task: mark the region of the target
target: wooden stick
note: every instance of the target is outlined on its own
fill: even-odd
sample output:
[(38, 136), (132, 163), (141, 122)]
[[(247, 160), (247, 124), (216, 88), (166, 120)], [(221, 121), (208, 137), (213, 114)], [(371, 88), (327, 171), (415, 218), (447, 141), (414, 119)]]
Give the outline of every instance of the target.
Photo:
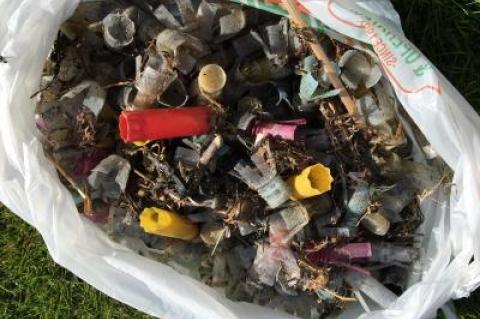
[[(312, 39), (307, 39), (314, 54), (317, 59), (322, 62), (323, 65), (328, 77), (334, 88), (340, 91), (339, 95), (342, 102), (350, 115), (356, 114), (356, 106), (354, 101), (351, 97), (338, 76), (333, 65), (320, 44), (316, 36), (312, 36)], [(296, 26), (302, 29), (307, 29), (309, 28), (296, 6), (295, 0), (282, 0), (283, 5), (289, 14), (290, 18)]]
[(333, 291), (326, 288), (323, 288), (325, 291), (341, 301), (346, 302), (353, 302), (358, 300), (355, 298), (350, 297), (342, 296)]
[(92, 199), (89, 192), (88, 187), (83, 190), (75, 181), (54, 158), (51, 154), (45, 154), (47, 158), (52, 162), (56, 169), (58, 173), (63, 176), (82, 198), (84, 200), (83, 213), (90, 216), (94, 214), (93, 203)]
[(89, 198), (82, 189), (74, 180), (64, 169), (53, 157), (53, 156), (49, 154), (45, 154), (45, 155), (52, 163), (55, 167), (56, 169), (70, 184), (78, 193), (84, 200), (88, 198)]

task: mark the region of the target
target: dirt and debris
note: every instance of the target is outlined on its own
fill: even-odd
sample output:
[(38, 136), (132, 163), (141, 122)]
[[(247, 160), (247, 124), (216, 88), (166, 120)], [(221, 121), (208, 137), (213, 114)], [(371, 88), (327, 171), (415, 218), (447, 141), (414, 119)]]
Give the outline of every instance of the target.
[[(81, 4), (74, 16), (63, 25), (45, 67), (41, 87), (32, 97), (37, 99), (36, 124), (43, 136), (45, 154), (54, 164), (79, 207), (79, 212), (99, 225), (114, 239), (140, 254), (157, 260), (223, 291), (232, 300), (252, 302), (289, 312), (304, 318), (321, 318), (358, 301), (368, 312), (373, 302), (378, 307), (388, 307), (407, 286), (408, 269), (422, 258), (417, 228), (424, 221), (419, 204), (441, 184), (447, 184), (449, 179), (444, 165), (431, 148), (403, 110), (374, 55), (351, 48), (311, 29), (297, 28), (286, 18), (231, 2), (178, 0), (164, 4), (146, 0), (134, 2), (137, 6), (123, 6), (117, 1), (86, 2)], [(354, 101), (354, 110), (344, 103), (342, 89), (333, 84), (325, 64), (313, 55), (308, 42), (315, 39), (325, 52), (331, 67)]]

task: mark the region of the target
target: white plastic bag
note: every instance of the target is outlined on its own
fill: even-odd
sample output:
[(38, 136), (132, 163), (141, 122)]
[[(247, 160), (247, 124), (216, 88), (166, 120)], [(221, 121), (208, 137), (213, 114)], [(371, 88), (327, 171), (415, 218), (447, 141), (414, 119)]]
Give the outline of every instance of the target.
[[(40, 231), (54, 260), (103, 292), (144, 312), (167, 319), (204, 318), (238, 318), (267, 319), (292, 317), (252, 304), (232, 302), (216, 294), (214, 290), (161, 264), (138, 255), (111, 240), (93, 224), (79, 215), (70, 194), (60, 182), (54, 169), (43, 154), (34, 123), (35, 102), (28, 97), (38, 89), (42, 68), (60, 26), (75, 10), (79, 0), (0, 0), (0, 54), (8, 59), (8, 63), (0, 65), (0, 200), (14, 212)], [(372, 44), (381, 56), (384, 73), (394, 85), (398, 97), (407, 111), (429, 140), (435, 150), (455, 172), (453, 189), (450, 195), (438, 191), (434, 198), (424, 202), (425, 222), (422, 226), (426, 235), (422, 243), (427, 253), (418, 270), (421, 281), (410, 287), (389, 309), (365, 314), (361, 318), (427, 318), (435, 316), (436, 310), (451, 298), (465, 296), (480, 284), (480, 208), (478, 204), (480, 195), (480, 133), (480, 119), (473, 109), (453, 87), (403, 35), (398, 16), (388, 0), (299, 0), (312, 14), (330, 28), (359, 41)]]

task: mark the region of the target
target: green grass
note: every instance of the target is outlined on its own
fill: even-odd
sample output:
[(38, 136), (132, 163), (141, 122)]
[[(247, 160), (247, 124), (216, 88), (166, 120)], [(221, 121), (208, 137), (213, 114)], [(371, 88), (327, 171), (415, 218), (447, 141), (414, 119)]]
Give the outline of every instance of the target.
[[(39, 234), (3, 207), (0, 211), (0, 318), (149, 318), (149, 317), (114, 300), (97, 291), (64, 269), (54, 264), (47, 251)], [(401, 16), (406, 34), (454, 84), (474, 107), (480, 110), (480, 1), (440, 0), (393, 0), (394, 4)], [(459, 300), (455, 302), (460, 317), (464, 319), (480, 318), (480, 293), (474, 293), (467, 299)]]
[(146, 315), (108, 297), (76, 277), (70, 272), (55, 264), (49, 255), (40, 235), (20, 219), (5, 208), (0, 208), (0, 318), (105, 318), (151, 318)]
[(391, 0), (402, 18), (402, 25), (407, 36), (442, 72), (476, 109), (480, 111), (480, 0)]

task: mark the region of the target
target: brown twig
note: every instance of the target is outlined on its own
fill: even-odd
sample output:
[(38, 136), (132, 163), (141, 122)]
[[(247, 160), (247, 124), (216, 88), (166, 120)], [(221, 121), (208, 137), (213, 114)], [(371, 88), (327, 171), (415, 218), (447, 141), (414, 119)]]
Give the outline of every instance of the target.
[(210, 96), (209, 94), (200, 89), (200, 91), (201, 97), (205, 98), (209, 104), (210, 102), (210, 104), (215, 107), (214, 110), (218, 113), (222, 113), (222, 115), (225, 111), (223, 105), (221, 104)]
[(39, 89), (32, 94), (29, 98), (32, 99), (42, 92), (50, 88), (50, 87), (56, 79), (57, 77), (57, 75), (55, 75), (49, 83), (44, 87)]
[(433, 186), (430, 190), (426, 190), (426, 188), (422, 193), (422, 194), (417, 195), (418, 200), (420, 203), (424, 201), (424, 200), (432, 195), (448, 178), (448, 176), (444, 175), (443, 175), (439, 181), (434, 185)]
[(306, 258), (302, 257), (301, 259), (297, 260), (299, 267), (303, 268), (312, 273), (317, 275), (322, 274), (324, 273), (324, 269), (323, 269), (311, 264), (312, 263), (308, 262)]
[(101, 88), (106, 89), (108, 89), (114, 87), (123, 86), (127, 86), (135, 84), (133, 80), (129, 80), (127, 81), (121, 81), (105, 85)]
[(333, 291), (326, 288), (323, 288), (326, 292), (330, 294), (339, 300), (343, 302), (352, 302), (357, 301), (357, 299), (352, 297), (350, 297), (342, 296)]
[[(340, 98), (350, 116), (356, 113), (356, 106), (354, 101), (344, 86), (337, 74), (335, 68), (320, 44), (317, 37), (313, 33), (307, 39), (316, 58), (321, 61), (329, 79), (333, 86), (340, 91)], [(283, 5), (288, 12), (290, 18), (296, 26), (304, 30), (310, 30), (296, 6), (295, 0), (282, 0)]]
[(153, 185), (156, 183), (151, 179), (136, 169), (133, 169), (133, 172), (137, 175), (144, 179), (146, 181)]

